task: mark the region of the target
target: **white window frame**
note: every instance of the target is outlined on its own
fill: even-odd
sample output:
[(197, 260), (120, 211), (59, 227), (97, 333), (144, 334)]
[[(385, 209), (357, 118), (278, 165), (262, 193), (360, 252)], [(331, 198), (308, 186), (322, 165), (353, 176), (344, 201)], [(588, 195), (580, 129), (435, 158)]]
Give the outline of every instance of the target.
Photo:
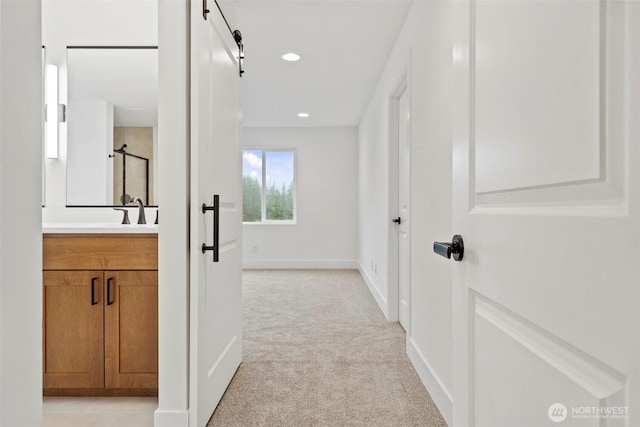
[[(262, 164), (261, 171), (262, 175), (261, 182), (261, 221), (249, 222), (243, 222), (243, 225), (296, 225), (297, 223), (297, 153), (296, 149), (290, 148), (275, 148), (253, 147), (242, 147), (243, 156), (245, 151), (260, 151), (262, 154)], [(291, 152), (293, 155), (293, 220), (272, 220), (266, 219), (266, 194), (267, 190), (266, 183), (266, 152)]]

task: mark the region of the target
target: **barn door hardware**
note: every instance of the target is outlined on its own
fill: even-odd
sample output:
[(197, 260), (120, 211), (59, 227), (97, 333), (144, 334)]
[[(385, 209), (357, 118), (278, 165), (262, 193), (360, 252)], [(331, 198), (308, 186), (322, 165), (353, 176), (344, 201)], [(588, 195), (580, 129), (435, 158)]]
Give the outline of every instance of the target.
[(210, 12), (209, 8), (208, 10), (207, 0), (203, 0), (203, 16), (204, 20), (207, 20), (207, 16)]
[[(241, 32), (238, 30), (232, 30), (217, 0), (214, 1), (228, 29), (237, 45), (239, 50), (238, 63), (238, 68), (239, 76), (242, 77), (245, 71), (243, 65), (244, 58), (243, 45), (243, 40)], [(208, 7), (208, 0), (203, 0), (203, 20), (208, 20), (207, 16), (211, 11)]]
[(213, 262), (219, 262), (219, 215), (220, 211), (219, 200), (219, 195), (213, 195), (213, 206), (207, 206), (205, 202), (202, 205), (202, 212), (204, 215), (208, 211), (214, 211), (213, 232), (213, 245), (209, 246), (204, 243), (202, 245), (202, 252), (203, 254), (210, 250), (213, 251)]
[(245, 71), (244, 70), (243, 65), (244, 57), (242, 35), (240, 31), (236, 30), (232, 33), (233, 35), (239, 50), (238, 64), (239, 68), (239, 76), (242, 77)]

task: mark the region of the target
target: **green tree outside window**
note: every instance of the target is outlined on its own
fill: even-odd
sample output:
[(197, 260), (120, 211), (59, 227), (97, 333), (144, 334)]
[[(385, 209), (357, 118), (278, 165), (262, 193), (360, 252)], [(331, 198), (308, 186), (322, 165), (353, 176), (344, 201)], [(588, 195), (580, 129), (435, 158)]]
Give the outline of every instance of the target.
[(294, 179), (294, 151), (277, 151), (243, 150), (243, 222), (284, 221), (291, 221), (295, 220), (294, 203), (295, 198)]

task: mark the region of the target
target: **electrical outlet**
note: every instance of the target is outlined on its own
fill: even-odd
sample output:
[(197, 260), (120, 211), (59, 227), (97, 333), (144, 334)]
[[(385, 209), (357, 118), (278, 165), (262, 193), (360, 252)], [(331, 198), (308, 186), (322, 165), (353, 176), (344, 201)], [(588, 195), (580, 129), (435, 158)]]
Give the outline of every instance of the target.
[(258, 251), (258, 247), (259, 246), (255, 245), (253, 246), (252, 247), (252, 253), (257, 253)]

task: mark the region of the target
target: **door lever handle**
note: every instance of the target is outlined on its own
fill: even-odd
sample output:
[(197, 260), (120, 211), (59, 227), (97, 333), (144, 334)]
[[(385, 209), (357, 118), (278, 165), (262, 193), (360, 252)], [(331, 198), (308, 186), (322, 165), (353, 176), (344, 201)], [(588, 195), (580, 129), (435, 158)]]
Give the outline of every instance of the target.
[(433, 251), (437, 254), (450, 259), (453, 254), (454, 261), (460, 261), (463, 259), (464, 251), (464, 245), (463, 241), (462, 236), (458, 235), (454, 235), (451, 243), (439, 242), (434, 242), (433, 247)]
[(399, 226), (402, 222), (402, 221), (401, 217), (398, 217), (391, 220), (393, 221), (391, 222), (399, 224)]

